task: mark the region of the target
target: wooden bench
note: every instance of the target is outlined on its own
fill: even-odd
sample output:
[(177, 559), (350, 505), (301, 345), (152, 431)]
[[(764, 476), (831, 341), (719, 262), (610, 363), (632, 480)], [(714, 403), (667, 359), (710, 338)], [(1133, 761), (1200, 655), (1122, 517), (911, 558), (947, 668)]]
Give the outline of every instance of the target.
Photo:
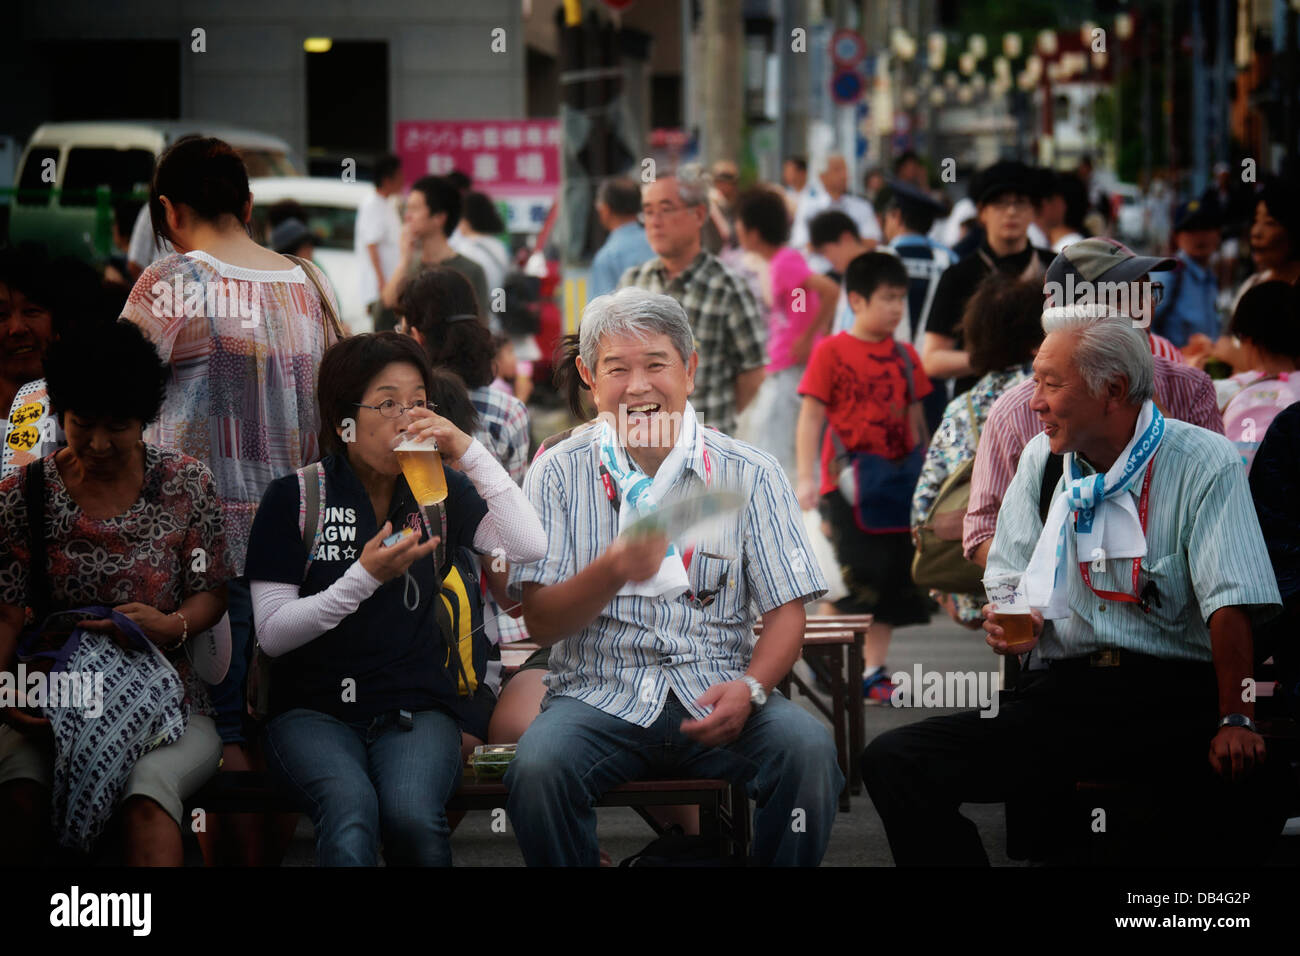
[[(840, 797), (840, 810), (846, 812), (850, 809), (850, 796), (861, 794), (860, 756), (864, 748), (863, 645), (873, 619), (871, 615), (808, 616), (804, 636), (803, 658), (821, 663), (829, 677), (831, 701), (829, 705), (793, 670), (777, 685), (788, 698), (793, 684), (831, 724), (839, 766), (845, 777), (845, 788)], [(755, 635), (761, 635), (762, 627), (761, 623), (755, 625)]]
[[(612, 789), (597, 802), (597, 807), (626, 807), (634, 809), (659, 835), (663, 829), (646, 811), (647, 807), (677, 805), (700, 806), (700, 834), (717, 841), (720, 856), (745, 857), (749, 852), (752, 837), (748, 798), (744, 786), (719, 779), (680, 780), (635, 780)], [(185, 819), (192, 819), (193, 811), (200, 809), (206, 814), (227, 813), (298, 813), (302, 809), (275, 788), (264, 774), (254, 771), (224, 771), (218, 773), (185, 802)], [(461, 785), (446, 806), (448, 813), (506, 808), (507, 790), (502, 781), (476, 781), (468, 767)]]

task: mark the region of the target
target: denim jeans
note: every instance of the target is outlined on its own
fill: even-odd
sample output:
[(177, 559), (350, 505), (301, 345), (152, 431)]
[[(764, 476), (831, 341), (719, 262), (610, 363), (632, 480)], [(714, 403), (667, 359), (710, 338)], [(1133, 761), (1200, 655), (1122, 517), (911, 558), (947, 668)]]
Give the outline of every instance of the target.
[(844, 781), (829, 732), (815, 717), (777, 693), (749, 717), (739, 738), (724, 747), (703, 747), (681, 732), (680, 723), (691, 716), (670, 692), (661, 715), (646, 729), (570, 697), (552, 697), (523, 736), (506, 776), (509, 814), (527, 865), (599, 865), (594, 804), (605, 791), (625, 782), (653, 777), (718, 778), (747, 783), (750, 796), (756, 800), (754, 857), (762, 864), (818, 866), (828, 843)]
[(255, 637), (250, 587), (247, 577), (227, 580), (228, 602), (228, 613), (231, 631), (232, 648), (228, 671), (221, 683), (208, 689), (216, 714), (216, 725), (223, 744), (245, 742), (243, 724), (246, 707), (246, 681), (251, 661)]
[(266, 727), (265, 746), (268, 769), (310, 814), (316, 831), (318, 866), (375, 866), (381, 841), (387, 865), (450, 866), (450, 833), (444, 806), (459, 785), (461, 736), (456, 720), (444, 712), (433, 710), (414, 713), (413, 729), (403, 731), (394, 712), (366, 721), (346, 722), (320, 712), (299, 708), (277, 715)]

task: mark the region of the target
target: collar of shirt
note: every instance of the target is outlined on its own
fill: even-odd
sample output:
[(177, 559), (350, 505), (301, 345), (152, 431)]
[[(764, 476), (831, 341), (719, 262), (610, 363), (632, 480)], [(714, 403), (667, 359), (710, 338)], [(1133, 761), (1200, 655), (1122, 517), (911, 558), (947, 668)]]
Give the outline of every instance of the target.
[(1031, 257), (1035, 254), (1035, 248), (1031, 243), (1027, 243), (1026, 248), (1022, 251), (1001, 257), (996, 255), (985, 239), (981, 241), (979, 248), (994, 264), (1000, 271), (1011, 272), (1020, 272), (1028, 265)]
[(685, 285), (690, 283), (700, 271), (706, 267), (712, 257), (706, 250), (702, 249), (680, 273), (670, 279), (665, 265), (662, 258), (655, 258), (653, 267), (666, 287), (672, 283), (679, 282)]
[[(370, 512), (370, 494), (351, 465), (346, 454), (328, 455), (323, 461), (333, 500), (326, 500), (326, 507), (344, 503), (338, 500), (345, 497), (349, 505), (362, 506)], [(408, 525), (413, 515), (418, 519), (420, 509), (404, 477), (398, 474), (389, 508), (385, 520), (393, 521), (393, 531), (397, 532)]]
[(1181, 250), (1176, 257), (1181, 264), (1187, 277), (1199, 284), (1205, 284), (1209, 281), (1213, 281), (1213, 275), (1208, 269), (1202, 266)]

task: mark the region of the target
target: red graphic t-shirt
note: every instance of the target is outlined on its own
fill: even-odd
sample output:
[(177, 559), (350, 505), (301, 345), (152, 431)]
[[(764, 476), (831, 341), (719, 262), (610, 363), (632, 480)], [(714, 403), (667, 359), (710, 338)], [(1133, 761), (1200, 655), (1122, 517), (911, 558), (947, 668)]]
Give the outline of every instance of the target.
[[(799, 394), (817, 398), (825, 404), (829, 428), (822, 445), (820, 494), (831, 493), (838, 485), (830, 467), (834, 454), (829, 429), (834, 429), (849, 451), (866, 451), (891, 459), (898, 459), (910, 452), (914, 443), (908, 419), (908, 399), (904, 365), (893, 338), (877, 342), (866, 342), (845, 331), (819, 343), (814, 349), (798, 389)], [(913, 402), (918, 401), (930, 393), (932, 386), (922, 370), (920, 358), (910, 344), (898, 343), (908, 352), (913, 368)]]

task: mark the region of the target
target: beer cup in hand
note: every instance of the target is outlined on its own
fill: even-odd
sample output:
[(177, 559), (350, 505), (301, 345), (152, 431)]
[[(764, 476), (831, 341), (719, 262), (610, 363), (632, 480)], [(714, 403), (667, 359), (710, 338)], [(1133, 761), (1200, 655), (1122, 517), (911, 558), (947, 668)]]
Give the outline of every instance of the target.
[(1020, 654), (1028, 652), (1036, 643), (1042, 627), (1042, 618), (1031, 610), (1020, 586), (1021, 574), (991, 574), (984, 577), (984, 583), (989, 604), (983, 607), (984, 628), (988, 635), (986, 641), (996, 652), (1004, 654)]

